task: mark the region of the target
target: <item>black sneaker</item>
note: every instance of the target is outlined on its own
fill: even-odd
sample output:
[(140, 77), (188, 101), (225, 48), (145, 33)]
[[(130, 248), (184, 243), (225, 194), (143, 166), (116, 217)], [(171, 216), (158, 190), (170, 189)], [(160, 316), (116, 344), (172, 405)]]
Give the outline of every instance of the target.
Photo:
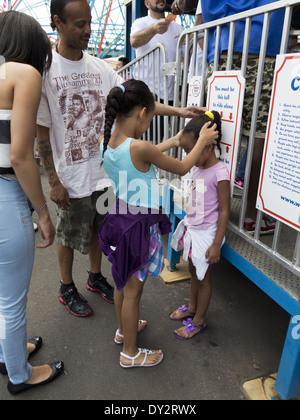
[(108, 283), (106, 278), (100, 273), (95, 275), (96, 274), (92, 274), (88, 269), (89, 277), (87, 281), (86, 288), (86, 289), (92, 292), (96, 293), (100, 293), (103, 299), (107, 302), (113, 304), (114, 302), (114, 288)]
[(78, 291), (74, 283), (67, 287), (61, 286), (60, 291), (58, 297), (61, 303), (65, 305), (71, 314), (78, 317), (86, 317), (90, 316), (93, 312), (92, 308), (90, 307), (88, 303)]

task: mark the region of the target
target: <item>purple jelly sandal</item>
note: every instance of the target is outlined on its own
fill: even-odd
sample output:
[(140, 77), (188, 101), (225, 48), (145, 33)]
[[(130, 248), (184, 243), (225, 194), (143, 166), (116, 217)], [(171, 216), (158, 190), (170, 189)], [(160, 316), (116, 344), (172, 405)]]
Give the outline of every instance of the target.
[(188, 317), (196, 315), (194, 314), (196, 313), (191, 313), (188, 309), (188, 308), (184, 303), (184, 305), (180, 307), (175, 311), (179, 311), (180, 313), (184, 312), (188, 312), (188, 315), (185, 316), (181, 318), (176, 318), (178, 319), (171, 318), (171, 316), (174, 311), (169, 315), (169, 319), (173, 321), (181, 321), (188, 318)]
[(183, 337), (179, 335), (174, 331), (174, 336), (179, 339), (182, 340), (187, 340), (193, 338), (197, 335), (206, 331), (207, 327), (206, 321), (204, 324), (200, 325), (195, 325), (191, 318), (189, 318), (185, 321), (183, 321), (183, 326), (184, 324), (187, 333), (189, 334), (195, 330), (197, 327), (199, 330), (199, 331), (191, 337)]

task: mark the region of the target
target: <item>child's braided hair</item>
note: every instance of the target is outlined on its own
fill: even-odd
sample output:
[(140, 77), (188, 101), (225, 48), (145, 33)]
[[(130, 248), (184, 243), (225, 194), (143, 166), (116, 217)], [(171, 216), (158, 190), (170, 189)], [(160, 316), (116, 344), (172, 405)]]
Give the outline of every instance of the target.
[(107, 102), (105, 110), (105, 118), (102, 162), (103, 162), (104, 154), (107, 149), (107, 146), (110, 139), (113, 125), (117, 117), (124, 116), (129, 116), (132, 111), (137, 107), (145, 107), (149, 111), (153, 111), (155, 107), (155, 100), (153, 95), (150, 91), (148, 87), (144, 82), (132, 79), (125, 82), (121, 85), (113, 88), (110, 92), (107, 98)]
[[(222, 126), (220, 113), (216, 111), (212, 111), (200, 116), (195, 117), (188, 123), (184, 129), (183, 133), (193, 133), (194, 135), (195, 142), (198, 140), (200, 132), (205, 123), (210, 122), (211, 122), (210, 128), (215, 124), (217, 125), (217, 129), (219, 133), (219, 137), (215, 140), (217, 141), (216, 147), (218, 148), (221, 156), (221, 149), (220, 142), (222, 138)], [(209, 115), (206, 114), (213, 114), (214, 118), (213, 120)]]

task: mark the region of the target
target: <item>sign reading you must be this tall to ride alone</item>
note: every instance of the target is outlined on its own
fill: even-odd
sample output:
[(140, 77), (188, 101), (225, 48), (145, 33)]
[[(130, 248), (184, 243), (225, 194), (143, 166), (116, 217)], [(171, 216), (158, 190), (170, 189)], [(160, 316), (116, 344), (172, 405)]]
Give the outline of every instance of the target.
[(220, 159), (227, 168), (229, 172), (231, 181), (231, 194), (233, 190), (241, 134), (241, 126), (245, 87), (245, 79), (240, 71), (221, 71), (219, 72), (214, 72), (208, 82), (208, 91), (207, 108), (210, 110), (215, 110), (220, 113), (222, 122), (222, 136), (221, 147), (222, 153)]

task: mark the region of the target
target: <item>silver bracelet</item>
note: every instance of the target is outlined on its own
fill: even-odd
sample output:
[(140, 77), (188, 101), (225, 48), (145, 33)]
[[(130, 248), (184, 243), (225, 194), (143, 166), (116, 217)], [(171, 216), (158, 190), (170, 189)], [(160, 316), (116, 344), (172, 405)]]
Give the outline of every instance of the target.
[(34, 208), (34, 211), (38, 212), (39, 211), (43, 210), (47, 205), (47, 200), (43, 205), (42, 207), (38, 208)]

